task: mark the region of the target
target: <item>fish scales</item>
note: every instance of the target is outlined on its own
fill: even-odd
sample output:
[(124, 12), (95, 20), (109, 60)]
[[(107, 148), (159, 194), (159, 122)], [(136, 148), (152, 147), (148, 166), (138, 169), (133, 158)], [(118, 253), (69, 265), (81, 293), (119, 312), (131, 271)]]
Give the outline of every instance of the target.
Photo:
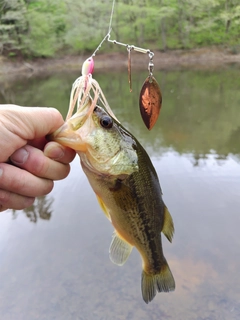
[(131, 189), (135, 191), (137, 200), (136, 204), (137, 208), (137, 214), (136, 219), (134, 216), (135, 228), (132, 229), (138, 233), (138, 242), (134, 245), (141, 251), (141, 255), (145, 256), (145, 264), (148, 260), (148, 268), (151, 266), (152, 271), (159, 271), (159, 262), (162, 258), (161, 242), (160, 233), (162, 229), (163, 219), (161, 219), (164, 204), (158, 196), (160, 191), (158, 187), (160, 185), (154, 182), (157, 177), (156, 173), (147, 155), (143, 149), (139, 146), (140, 152), (138, 152), (139, 164), (139, 171), (132, 174), (129, 179), (131, 185)]

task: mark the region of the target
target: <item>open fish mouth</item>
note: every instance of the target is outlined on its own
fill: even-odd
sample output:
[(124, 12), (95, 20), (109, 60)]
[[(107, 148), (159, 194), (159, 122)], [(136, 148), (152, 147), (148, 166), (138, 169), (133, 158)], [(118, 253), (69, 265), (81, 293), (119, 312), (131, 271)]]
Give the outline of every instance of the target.
[(70, 123), (69, 122), (65, 122), (61, 127), (51, 134), (47, 136), (47, 139), (51, 141), (55, 141), (61, 144), (61, 145), (69, 147), (76, 150), (77, 145), (80, 151), (82, 148), (82, 140), (79, 134), (72, 130), (72, 127)]
[(68, 114), (67, 119), (63, 125), (61, 127), (51, 134), (48, 137), (49, 140), (53, 140), (62, 144), (69, 147), (76, 149), (76, 145), (80, 145), (82, 144), (82, 140), (80, 135), (79, 135), (78, 131), (84, 124), (91, 114), (94, 109), (94, 105), (92, 100), (89, 96), (85, 96), (85, 102), (78, 106), (78, 108), (76, 112), (73, 116), (69, 117), (70, 113), (74, 112), (74, 108), (72, 108), (72, 104), (70, 104), (70, 108)]

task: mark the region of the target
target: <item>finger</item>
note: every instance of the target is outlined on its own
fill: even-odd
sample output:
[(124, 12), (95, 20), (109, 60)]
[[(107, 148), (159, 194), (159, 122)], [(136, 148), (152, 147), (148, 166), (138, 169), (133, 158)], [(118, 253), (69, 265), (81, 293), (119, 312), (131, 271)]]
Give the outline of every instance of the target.
[(56, 142), (51, 142), (47, 143), (44, 149), (44, 155), (54, 160), (58, 161), (62, 163), (68, 164), (68, 163), (72, 162), (75, 157), (76, 153), (73, 149), (66, 147), (62, 146)]
[(1, 105), (0, 112), (7, 119), (11, 121), (8, 125), (12, 125), (11, 130), (11, 132), (16, 133), (20, 137), (24, 139), (29, 140), (43, 137), (59, 128), (64, 122), (62, 116), (58, 110), (54, 108), (38, 107), (22, 107), (14, 105)]
[(9, 164), (4, 163), (0, 163), (0, 189), (28, 197), (35, 197), (48, 194), (52, 190), (53, 186), (53, 182), (52, 180), (40, 178), (27, 171)]
[(70, 168), (69, 164), (63, 164), (59, 162), (46, 157), (42, 151), (38, 149), (28, 145), (17, 150), (10, 158), (11, 162), (19, 167), (28, 171), (34, 175), (43, 178), (53, 180), (60, 180), (65, 178), (69, 174)]
[(28, 197), (22, 196), (18, 194), (3, 190), (0, 189), (0, 212), (5, 210), (10, 209), (20, 210), (26, 208), (30, 206), (34, 203), (35, 198), (33, 197)]
[(0, 204), (0, 212), (6, 211), (7, 210), (12, 208), (4, 207), (4, 206)]
[(5, 162), (10, 155), (16, 150), (25, 145), (30, 140), (36, 141), (36, 139), (44, 137), (48, 134), (54, 131), (62, 125), (64, 121), (59, 111), (53, 108), (23, 107), (12, 105), (1, 105), (0, 108), (1, 125), (1, 129), (0, 150), (2, 150), (0, 157), (0, 162)]
[(48, 141), (47, 140), (45, 137), (41, 137), (43, 138), (38, 138), (33, 140), (29, 140), (27, 143), (27, 144), (32, 146), (41, 150), (43, 150)]

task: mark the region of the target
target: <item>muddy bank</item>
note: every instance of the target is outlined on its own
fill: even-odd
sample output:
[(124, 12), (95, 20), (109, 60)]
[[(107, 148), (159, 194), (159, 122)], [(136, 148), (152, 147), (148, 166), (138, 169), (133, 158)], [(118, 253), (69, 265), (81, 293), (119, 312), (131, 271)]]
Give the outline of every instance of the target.
[[(214, 69), (226, 67), (230, 64), (236, 64), (240, 69), (240, 54), (232, 54), (227, 50), (220, 50), (217, 48), (202, 48), (184, 51), (180, 50), (165, 52), (154, 52), (154, 66), (155, 70), (191, 69)], [(51, 59), (39, 59), (32, 61), (14, 61), (0, 56), (0, 79), (7, 77), (11, 77), (15, 78), (38, 74), (77, 70), (81, 71), (82, 62), (89, 56), (82, 55), (80, 56), (66, 56), (61, 58)], [(114, 53), (102, 54), (98, 54), (95, 58), (95, 70), (120, 69), (127, 67), (127, 53)], [(146, 69), (148, 64), (148, 55), (132, 52), (132, 67), (139, 69)]]

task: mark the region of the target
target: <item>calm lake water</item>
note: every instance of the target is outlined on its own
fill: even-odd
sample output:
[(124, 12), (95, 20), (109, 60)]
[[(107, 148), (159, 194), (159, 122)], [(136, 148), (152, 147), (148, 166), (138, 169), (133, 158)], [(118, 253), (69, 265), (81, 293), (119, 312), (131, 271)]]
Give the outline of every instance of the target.
[[(127, 72), (118, 73), (114, 72), (97, 73), (96, 77), (111, 107), (119, 119), (138, 139), (147, 150), (157, 171), (163, 191), (163, 196), (175, 223), (175, 234), (172, 245), (163, 238), (164, 252), (176, 281), (176, 291), (171, 293), (161, 293), (147, 306), (141, 298), (141, 258), (135, 249), (124, 266), (119, 267), (111, 263), (108, 256), (108, 249), (111, 241), (113, 228), (103, 214), (80, 166), (78, 157), (73, 161), (70, 175), (63, 181), (56, 182), (51, 194), (36, 201), (35, 205), (27, 210), (13, 212), (9, 210), (0, 214), (0, 319), (29, 320), (70, 319), (93, 320), (194, 320), (211, 320), (240, 319), (240, 118), (240, 92), (239, 67), (233, 66), (227, 69), (214, 71), (174, 71), (154, 73), (163, 92), (163, 105), (160, 117), (151, 133), (143, 125), (138, 108), (138, 94), (147, 73), (133, 71), (133, 92), (129, 93)], [(71, 86), (78, 74), (68, 73), (27, 79), (16, 82), (5, 81), (0, 87), (0, 103), (15, 103), (21, 105), (54, 106), (66, 116)]]

